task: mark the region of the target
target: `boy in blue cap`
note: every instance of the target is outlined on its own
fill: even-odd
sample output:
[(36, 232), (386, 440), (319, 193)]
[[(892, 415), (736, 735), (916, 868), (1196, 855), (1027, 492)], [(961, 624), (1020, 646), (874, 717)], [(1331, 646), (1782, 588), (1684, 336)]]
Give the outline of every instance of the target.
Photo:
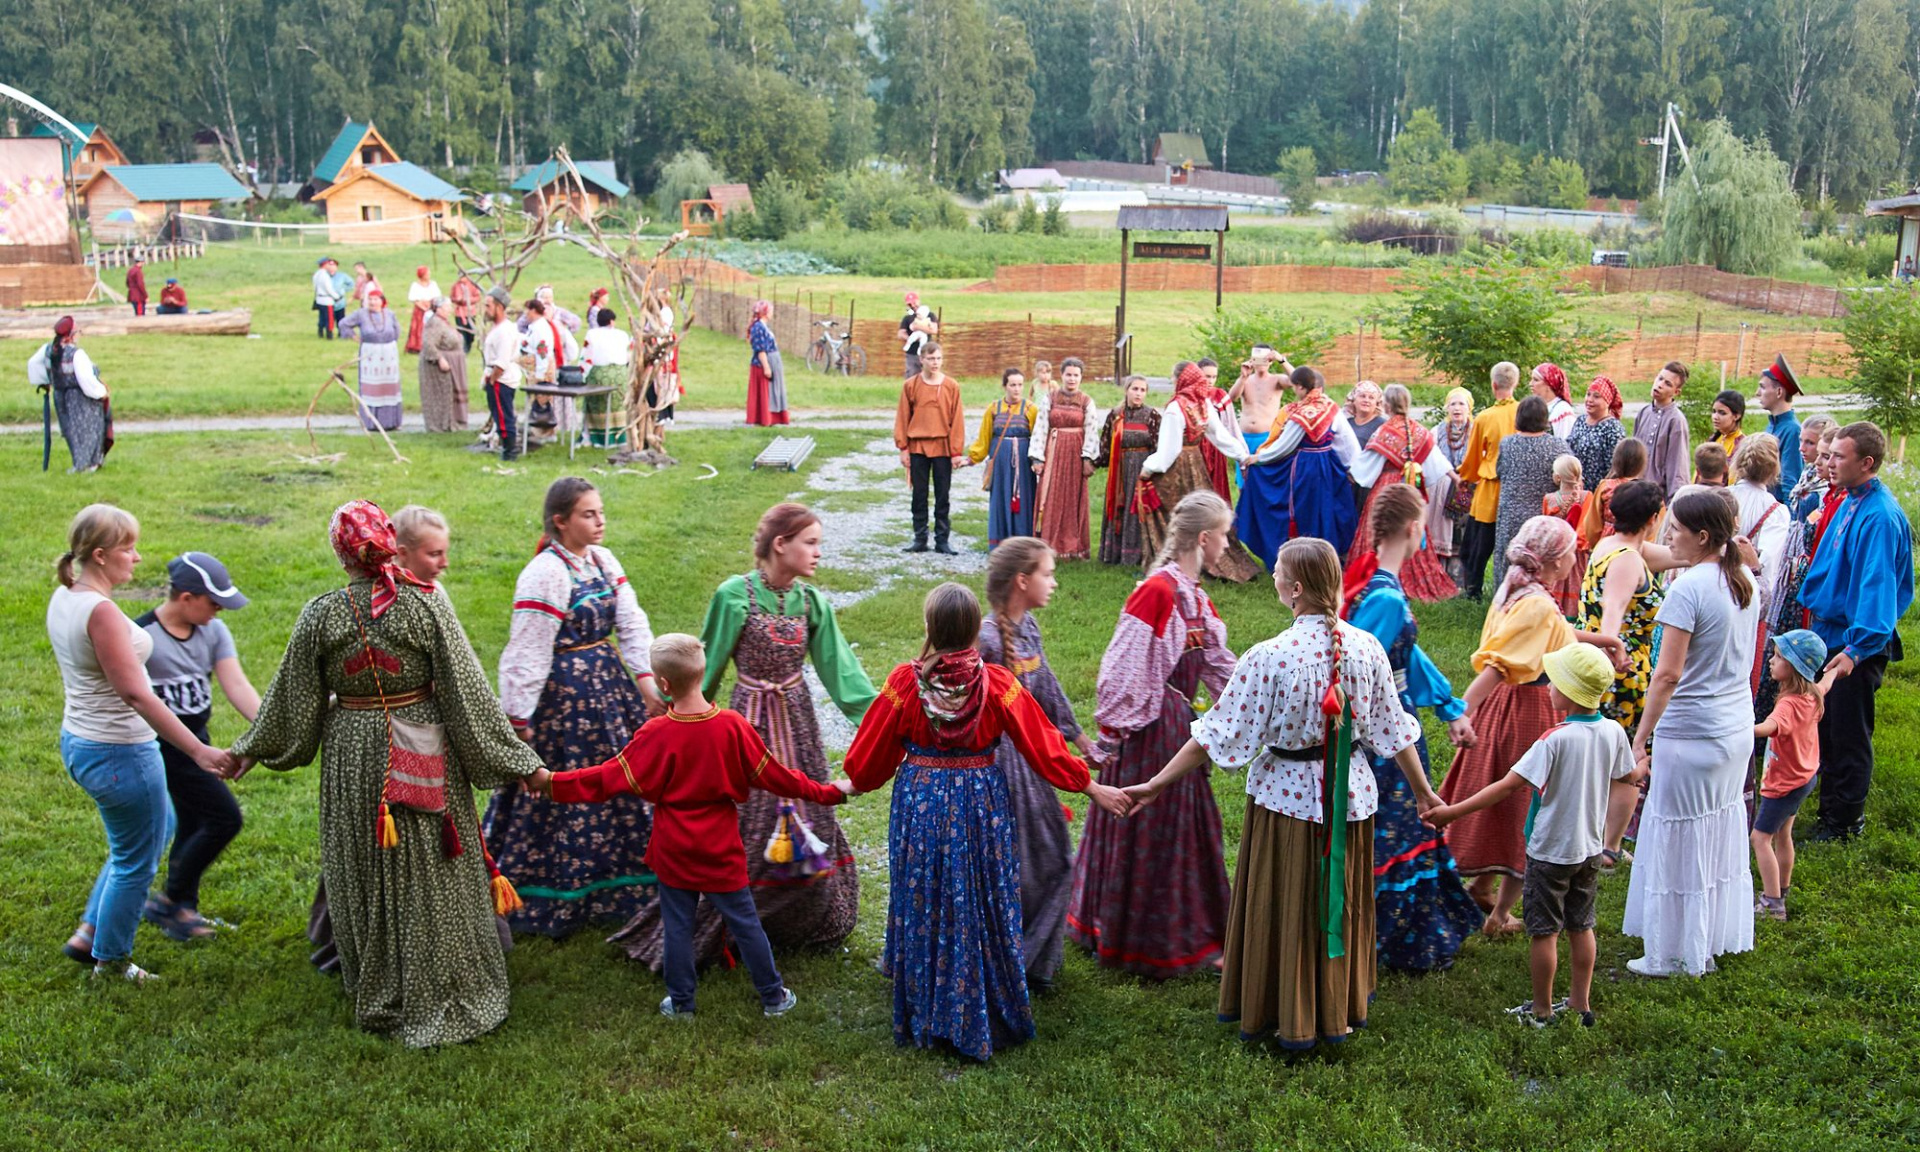
[(1781, 922), (1788, 919), (1785, 902), (1795, 858), (1792, 830), (1796, 814), (1812, 788), (1820, 764), (1818, 728), (1824, 702), (1816, 682), (1828, 657), (1827, 645), (1811, 630), (1796, 629), (1772, 638), (1773, 650), (1769, 670), (1780, 689), (1771, 715), (1754, 726), (1754, 736), (1767, 742), (1759, 805), (1750, 837), (1763, 888), (1754, 911)]

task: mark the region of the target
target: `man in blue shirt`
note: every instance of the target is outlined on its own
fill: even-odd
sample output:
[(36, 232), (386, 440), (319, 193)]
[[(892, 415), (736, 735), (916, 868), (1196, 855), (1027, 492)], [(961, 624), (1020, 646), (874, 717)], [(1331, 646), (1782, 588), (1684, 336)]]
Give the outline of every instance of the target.
[(1777, 355), (1774, 364), (1760, 374), (1755, 403), (1769, 414), (1766, 431), (1780, 443), (1780, 474), (1773, 493), (1784, 504), (1803, 472), (1804, 465), (1800, 445), (1801, 424), (1792, 408), (1793, 400), (1803, 391), (1783, 355)]
[(1831, 458), (1834, 482), (1848, 493), (1819, 544), (1800, 588), (1800, 601), (1810, 614), (1810, 625), (1832, 653), (1820, 682), (1826, 704), (1819, 725), (1820, 763), (1820, 812), (1812, 840), (1845, 840), (1860, 832), (1873, 768), (1874, 698), (1889, 660), (1903, 657), (1896, 624), (1914, 600), (1914, 576), (1911, 526), (1896, 500), (1876, 476), (1888, 446), (1884, 432), (1865, 421), (1846, 425), (1837, 434)]

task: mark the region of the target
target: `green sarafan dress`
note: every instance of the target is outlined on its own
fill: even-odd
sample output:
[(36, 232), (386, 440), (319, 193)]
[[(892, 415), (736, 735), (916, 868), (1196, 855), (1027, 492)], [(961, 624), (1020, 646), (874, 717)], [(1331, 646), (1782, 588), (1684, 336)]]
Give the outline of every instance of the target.
[[(471, 790), (511, 784), (540, 768), (539, 756), (515, 736), (447, 598), (404, 585), (380, 619), (370, 617), (370, 582), (356, 579), (347, 589), (317, 597), (303, 609), (255, 722), (234, 750), (278, 771), (304, 766), (321, 752), (320, 803), (321, 864), (347, 990), (360, 1026), (418, 1047), (465, 1041), (497, 1027), (508, 1014), (508, 982)], [(392, 696), (431, 687), (430, 698), (394, 710), (401, 719), (444, 725), (447, 751), (446, 803), (463, 849), (456, 857), (445, 854), (441, 817), (390, 805), (398, 833), (398, 846), (381, 849), (375, 834), (388, 763), (388, 733), (383, 713), (330, 706), (329, 693), (350, 697)], [(364, 644), (354, 608), (367, 630)]]

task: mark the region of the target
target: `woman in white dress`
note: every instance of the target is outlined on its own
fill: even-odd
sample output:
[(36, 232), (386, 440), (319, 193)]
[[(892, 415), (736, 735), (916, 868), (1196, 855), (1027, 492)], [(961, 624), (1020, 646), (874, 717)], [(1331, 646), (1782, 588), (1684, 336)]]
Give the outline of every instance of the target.
[(1623, 934), (1643, 938), (1644, 954), (1629, 963), (1629, 970), (1644, 976), (1700, 975), (1713, 970), (1716, 955), (1752, 950), (1755, 900), (1748, 864), (1742, 791), (1753, 747), (1750, 676), (1760, 610), (1753, 551), (1734, 542), (1738, 529), (1732, 504), (1721, 494), (1704, 491), (1678, 495), (1671, 508), (1674, 557), (1686, 567), (1668, 590), (1657, 619), (1665, 628), (1651, 688), (1633, 739), (1637, 759), (1652, 766), (1623, 922)]

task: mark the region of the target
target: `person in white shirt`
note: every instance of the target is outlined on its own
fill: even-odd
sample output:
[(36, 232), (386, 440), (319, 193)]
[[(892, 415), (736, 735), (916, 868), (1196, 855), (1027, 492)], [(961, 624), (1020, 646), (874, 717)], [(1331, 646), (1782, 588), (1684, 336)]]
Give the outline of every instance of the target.
[(434, 301), (442, 296), (439, 286), (431, 276), (427, 266), (417, 266), (415, 279), (409, 286), (407, 296), (411, 309), (411, 316), (405, 351), (416, 354), (420, 352), (426, 318), (430, 314)]
[(625, 444), (627, 427), (626, 398), (632, 375), (633, 338), (626, 328), (616, 325), (617, 315), (612, 309), (602, 307), (590, 316), (593, 326), (587, 332), (581, 353), (588, 388), (608, 387), (614, 390), (602, 395), (589, 395), (583, 399), (584, 439), (590, 447), (616, 448)]
[[(71, 316), (63, 316), (55, 323), (53, 340), (39, 348), (26, 364), (30, 384), (43, 393), (43, 440), (49, 449), (52, 414), (57, 413), (60, 431), (68, 446), (72, 462), (69, 474), (91, 472), (100, 468), (111, 442), (112, 430), (108, 391), (87, 354), (77, 346), (79, 332)], [(48, 465), (48, 452), (43, 451), (43, 472)]]
[(335, 339), (342, 300), (336, 279), (339, 270), (337, 261), (329, 256), (320, 258), (312, 278), (313, 308), (316, 313), (317, 336), (324, 339)]
[(1532, 371), (1529, 382), (1530, 391), (1547, 403), (1549, 414), (1549, 431), (1564, 440), (1572, 430), (1579, 415), (1570, 398), (1570, 386), (1564, 370), (1555, 364), (1549, 362), (1537, 365)]
[(499, 439), (501, 461), (510, 463), (519, 456), (519, 445), (516, 435), (516, 391), (522, 380), (520, 361), (521, 336), (508, 316), (512, 298), (506, 288), (496, 285), (485, 295), (484, 308), (489, 328), (483, 344), (483, 385), (495, 432)]

